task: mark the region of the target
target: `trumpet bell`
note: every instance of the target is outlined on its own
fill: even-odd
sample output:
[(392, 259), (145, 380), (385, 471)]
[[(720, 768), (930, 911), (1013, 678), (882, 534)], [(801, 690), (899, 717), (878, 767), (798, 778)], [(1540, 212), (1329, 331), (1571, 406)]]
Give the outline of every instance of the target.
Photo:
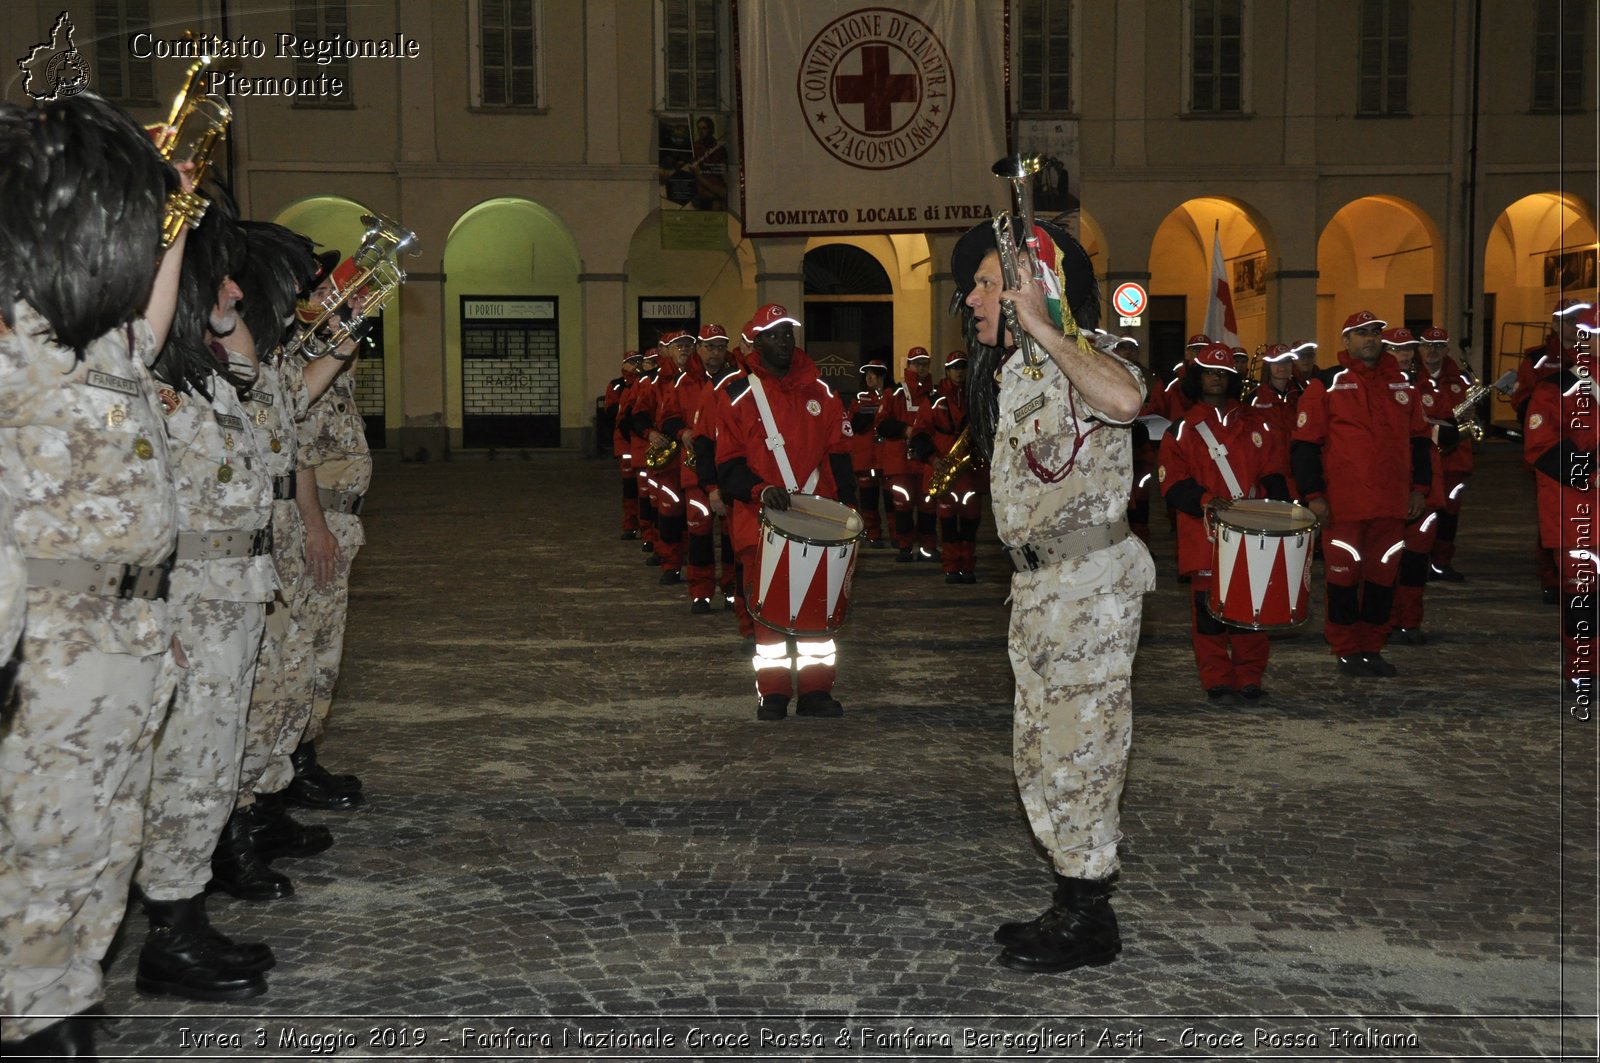
[(289, 349), (311, 360), (329, 353), (359, 333), (367, 319), (381, 312), (407, 278), (396, 260), (402, 252), (415, 256), (421, 252), (415, 233), (383, 215), (369, 214), (361, 216), (366, 229), (357, 252), (336, 267), (330, 276), (331, 290), (319, 303), (304, 304), (296, 310), (302, 326), (288, 344)]

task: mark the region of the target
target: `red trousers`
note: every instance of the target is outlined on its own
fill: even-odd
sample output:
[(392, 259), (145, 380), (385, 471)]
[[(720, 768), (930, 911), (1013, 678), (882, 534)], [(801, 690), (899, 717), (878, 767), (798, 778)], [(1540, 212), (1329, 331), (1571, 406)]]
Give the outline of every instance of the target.
[(1436, 555), (1434, 549), (1439, 529), (1444, 519), (1442, 511), (1431, 511), (1417, 521), (1407, 525), (1396, 585), (1392, 615), (1394, 628), (1419, 629), (1423, 626), (1424, 594), (1429, 575), (1430, 557)]
[(1394, 588), (1405, 540), (1405, 521), (1400, 518), (1377, 518), (1360, 522), (1338, 521), (1336, 513), (1334, 521), (1324, 527), (1321, 538), (1327, 587), (1327, 614), (1324, 631), (1332, 651), (1340, 656), (1381, 652), (1391, 631)]
[(1192, 644), (1202, 688), (1259, 686), (1268, 662), (1270, 643), (1266, 634), (1224, 624), (1211, 615), (1205, 604), (1214, 579), (1212, 572), (1201, 571), (1193, 574), (1192, 590)]
[[(757, 622), (753, 625), (756, 648), (752, 663), (755, 669), (757, 693), (761, 696), (777, 693), (789, 694), (797, 689), (800, 695), (813, 692), (831, 692), (836, 674), (836, 647), (832, 638), (814, 639), (796, 638)], [(738, 551), (746, 582), (745, 597), (753, 602), (755, 586), (750, 582), (759, 578), (760, 566), (757, 547)]]

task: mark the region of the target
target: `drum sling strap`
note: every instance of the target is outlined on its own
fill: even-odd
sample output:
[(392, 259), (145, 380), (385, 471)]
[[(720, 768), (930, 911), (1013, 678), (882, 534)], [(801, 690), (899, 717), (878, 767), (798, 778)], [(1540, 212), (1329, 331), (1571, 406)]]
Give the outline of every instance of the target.
[[(773, 455), (783, 477), (786, 490), (792, 493), (801, 490), (797, 485), (797, 478), (787, 456), (783, 437), (777, 428), (773, 414), (760, 379), (752, 373), (748, 378), (752, 395), (767, 436), (765, 443)], [(814, 493), (821, 472), (819, 467), (813, 469), (803, 489), (803, 493)]]
[(1247, 493), (1241, 486), (1227, 458), (1227, 449), (1218, 440), (1208, 425), (1202, 421), (1195, 424), (1196, 430), (1205, 443), (1233, 499), (1245, 498)]

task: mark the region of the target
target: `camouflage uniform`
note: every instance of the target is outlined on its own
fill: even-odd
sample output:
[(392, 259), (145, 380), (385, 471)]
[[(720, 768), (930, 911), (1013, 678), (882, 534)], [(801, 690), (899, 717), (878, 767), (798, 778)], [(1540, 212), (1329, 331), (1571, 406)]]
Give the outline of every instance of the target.
[[(278, 586), (266, 540), (270, 533), (272, 481), (262, 457), (269, 449), (268, 435), (257, 427), (232, 385), (217, 374), (207, 382), (213, 396), (167, 392), (166, 428), (177, 491), (180, 535), (169, 598), (180, 644), (188, 657), (168, 719), (158, 739), (146, 812), (144, 849), (136, 880), (146, 897), (159, 901), (183, 900), (201, 894), (211, 877), (211, 857), (236, 798), (245, 719), (264, 619), (264, 606)], [(204, 558), (203, 551), (227, 540), (226, 532), (247, 552), (240, 556)]]
[(300, 466), (314, 468), (327, 525), (337, 540), (343, 557), (330, 587), (316, 588), (310, 580), (303, 580), (300, 614), (311, 633), (315, 666), (315, 688), (313, 708), (303, 739), (312, 742), (321, 737), (331, 707), (342, 656), (348, 600), (350, 568), (365, 537), (359, 515), (334, 511), (327, 492), (342, 492), (346, 498), (364, 496), (371, 482), (372, 462), (365, 435), (365, 425), (354, 398), (353, 368), (341, 374), (312, 408), (300, 426)]
[[(273, 561), (282, 588), (276, 601), (269, 604), (249, 712), (237, 799), (238, 808), (253, 804), (255, 793), (275, 793), (285, 788), (294, 777), (289, 755), (299, 743), (311, 711), (313, 696), (313, 669), (309, 634), (294, 607), (300, 598), (305, 569), (305, 525), (295, 500), (279, 489), (273, 503)], [(303, 363), (295, 356), (281, 363), (267, 362), (246, 403), (258, 428), (268, 434), (268, 449), (263, 458), (270, 476), (278, 483), (294, 484), (296, 465), (297, 421), (307, 413), (309, 396), (304, 384)]]
[[(166, 601), (29, 587), (17, 712), (0, 744), (0, 1013), (7, 1014), (6, 1037), (18, 1040), (93, 1005), (102, 998), (100, 962), (124, 915), (130, 876), (139, 848), (154, 738), (176, 679), (169, 648), (172, 636)], [(177, 515), (162, 420), (145, 360), (154, 356), (154, 337), (142, 319), (91, 342), (82, 362), (45, 337), (49, 327), (32, 307), (17, 305), (14, 332), (0, 339), (0, 479), (14, 501), (17, 542), (26, 557), (158, 566), (172, 552)]]
[[(1015, 676), (1014, 771), (1031, 827), (1061, 876), (1102, 880), (1118, 870), (1119, 804), (1131, 740), (1131, 671), (1144, 594), (1154, 588), (1154, 565), (1141, 539), (1127, 534), (1116, 544), (1012, 576), (1009, 648)], [(1105, 420), (1079, 397), (1053, 362), (1046, 364), (1042, 381), (1030, 381), (1021, 371), (1021, 357), (1012, 357), (1001, 370), (1000, 405), (991, 468), (993, 506), (999, 537), (1010, 546), (1041, 544), (1057, 535), (1115, 524), (1124, 519), (1131, 488), (1132, 433)], [(1049, 484), (1040, 473), (1060, 480)]]
[[(24, 557), (17, 542), (13, 526), (13, 505), (3, 485), (0, 485), (0, 667), (13, 655), (21, 636), (25, 612), (26, 575), (24, 565)], [(0, 699), (6, 693), (0, 689)]]

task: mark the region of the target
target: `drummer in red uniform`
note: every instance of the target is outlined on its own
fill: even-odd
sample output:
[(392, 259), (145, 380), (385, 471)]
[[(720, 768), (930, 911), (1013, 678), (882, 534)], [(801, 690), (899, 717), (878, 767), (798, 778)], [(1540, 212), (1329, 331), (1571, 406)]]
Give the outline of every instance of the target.
[(1595, 584), (1600, 575), (1600, 516), (1600, 491), (1597, 487), (1596, 451), (1600, 448), (1600, 429), (1595, 380), (1600, 364), (1593, 345), (1600, 323), (1600, 312), (1591, 306), (1574, 315), (1574, 344), (1562, 350), (1563, 366), (1559, 373), (1540, 380), (1531, 391), (1526, 409), (1525, 459), (1536, 469), (1541, 543), (1560, 559), (1563, 638), (1563, 666), (1571, 712), (1577, 719), (1588, 720), (1593, 713), (1596, 690), (1600, 590)]
[(1366, 310), (1347, 317), (1342, 334), (1348, 349), (1339, 353), (1339, 366), (1324, 370), (1309, 382), (1300, 402), (1291, 454), (1292, 471), (1308, 506), (1322, 522), (1321, 538), (1327, 585), (1327, 614), (1324, 633), (1339, 662), (1339, 673), (1350, 676), (1393, 676), (1397, 669), (1381, 656), (1390, 628), (1395, 583), (1407, 522), (1423, 515), (1432, 481), (1431, 441), (1416, 393), (1380, 342), (1385, 323)]
[(1243, 384), (1229, 347), (1216, 343), (1201, 350), (1190, 366), (1183, 385), (1194, 403), (1161, 441), (1158, 477), (1168, 506), (1178, 513), (1179, 570), (1192, 577), (1192, 642), (1202, 687), (1212, 699), (1236, 694), (1250, 701), (1266, 695), (1260, 683), (1270, 655), (1267, 634), (1228, 625), (1213, 617), (1205, 604), (1214, 579), (1212, 546), (1206, 528), (1206, 506), (1214, 500), (1267, 497), (1287, 500), (1280, 450), (1267, 440), (1271, 430), (1263, 413), (1239, 402)]
[(885, 398), (885, 384), (890, 374), (884, 360), (873, 358), (859, 368), (864, 382), (847, 408), (853, 434), (850, 440), (850, 452), (856, 481), (860, 512), (864, 520), (866, 545), (878, 549), (884, 546), (881, 498), (883, 494), (884, 475), (879, 458), (879, 445), (874, 440), (874, 428), (879, 410)]
[[(769, 304), (759, 309), (745, 331), (755, 348), (745, 377), (734, 380), (728, 389), (729, 405), (721, 412), (716, 451), (721, 497), (730, 505), (733, 539), (747, 582), (759, 574), (760, 522), (763, 507), (782, 512), (790, 507), (790, 494), (800, 491), (855, 505), (855, 480), (848, 453), (849, 426), (836, 397), (818, 375), (813, 361), (795, 344), (794, 330), (800, 323), (779, 304)], [(843, 714), (843, 706), (832, 697), (837, 651), (833, 638), (794, 638), (757, 622), (755, 660), (759, 720), (780, 720), (786, 716), (793, 688), (798, 687), (797, 716), (836, 717)], [(797, 672), (792, 688), (790, 670)]]

